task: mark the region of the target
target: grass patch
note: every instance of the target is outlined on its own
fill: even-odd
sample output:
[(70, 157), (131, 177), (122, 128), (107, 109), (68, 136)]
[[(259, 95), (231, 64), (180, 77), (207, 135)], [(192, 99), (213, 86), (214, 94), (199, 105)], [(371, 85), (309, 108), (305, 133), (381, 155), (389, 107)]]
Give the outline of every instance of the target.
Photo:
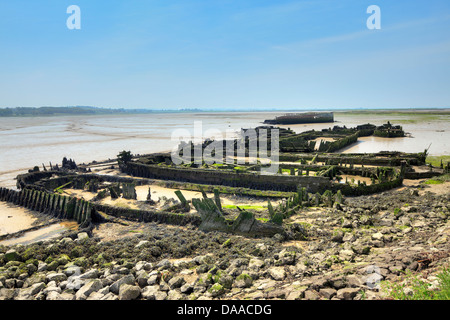
[(436, 180), (434, 179), (430, 179), (428, 180), (423, 183), (429, 185), (436, 184), (441, 184), (445, 181)]
[(435, 167), (439, 167), (442, 160), (443, 165), (445, 166), (447, 162), (450, 162), (450, 155), (444, 155), (440, 156), (427, 156), (426, 161), (427, 164), (430, 164), (434, 166)]
[(431, 185), (436, 184), (441, 184), (445, 182), (450, 182), (450, 173), (448, 173), (446, 174), (426, 180), (423, 184)]
[(124, 209), (131, 209), (131, 205), (130, 207), (128, 204), (121, 202), (115, 202), (113, 205), (113, 206)]
[(408, 272), (405, 280), (401, 283), (394, 283), (382, 282), (381, 285), (382, 289), (388, 294), (388, 296), (396, 300), (450, 300), (450, 268), (447, 267), (440, 272), (437, 276), (439, 280), (439, 287), (433, 290), (430, 284), (422, 280)]
[(266, 206), (254, 205), (222, 205), (223, 208), (228, 209), (237, 209), (238, 206), (240, 209), (247, 210), (251, 209), (256, 210), (267, 210), (267, 208)]

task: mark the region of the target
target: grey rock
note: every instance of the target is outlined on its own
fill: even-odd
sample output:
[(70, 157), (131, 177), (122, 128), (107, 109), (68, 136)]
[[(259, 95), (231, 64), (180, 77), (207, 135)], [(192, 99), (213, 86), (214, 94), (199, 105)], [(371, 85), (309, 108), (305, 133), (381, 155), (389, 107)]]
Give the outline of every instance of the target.
[(86, 300), (102, 300), (102, 298), (106, 295), (102, 293), (98, 291), (99, 292), (92, 292)]
[(99, 278), (100, 274), (100, 272), (96, 269), (92, 269), (84, 273), (79, 276), (80, 279), (95, 279)]
[(140, 271), (136, 273), (136, 281), (138, 285), (142, 288), (148, 285), (148, 279), (149, 275), (144, 270), (140, 270)]
[(183, 294), (177, 290), (170, 290), (167, 295), (166, 300), (184, 300), (185, 298)]
[(168, 284), (171, 289), (179, 288), (186, 283), (186, 282), (184, 278), (179, 276), (175, 276), (169, 280)]
[(46, 294), (46, 300), (64, 300), (61, 297), (60, 293), (56, 291), (51, 291)]
[(48, 264), (44, 262), (39, 262), (37, 272), (42, 272), (47, 270), (48, 266)]
[(81, 232), (77, 235), (77, 239), (74, 241), (80, 241), (84, 240), (89, 239), (89, 235), (85, 232)]
[(359, 288), (345, 288), (338, 290), (336, 294), (336, 298), (342, 300), (353, 300), (353, 298), (357, 295), (360, 290)]
[(14, 249), (10, 249), (4, 254), (3, 258), (6, 262), (13, 261), (21, 261), (21, 257), (19, 253), (15, 250)]
[(256, 258), (252, 258), (249, 263), (248, 268), (253, 270), (257, 270), (261, 269), (264, 265), (265, 264), (263, 260)]
[(181, 293), (186, 294), (191, 294), (189, 293), (193, 292), (193, 288), (194, 288), (192, 284), (189, 284), (187, 283), (182, 286), (181, 285), (180, 291)]
[(75, 294), (76, 300), (83, 300), (87, 299), (92, 292), (94, 292), (98, 291), (103, 288), (101, 281), (97, 279), (90, 281), (81, 287)]
[(68, 301), (75, 300), (75, 295), (68, 292), (62, 292), (60, 295), (60, 300), (64, 300)]
[(281, 281), (285, 279), (286, 275), (286, 273), (283, 267), (272, 267), (267, 270), (272, 278), (277, 281)]
[(150, 286), (144, 287), (141, 293), (142, 297), (147, 300), (156, 300), (155, 297), (156, 293), (160, 291), (158, 285), (154, 285)]
[(318, 292), (312, 289), (311, 289), (304, 291), (304, 299), (309, 300), (319, 300), (320, 298), (320, 296)]
[(15, 289), (11, 289), (3, 288), (4, 289), (0, 289), (0, 300), (11, 300), (15, 297), (17, 293)]
[(330, 288), (323, 288), (319, 290), (319, 294), (324, 297), (324, 298), (329, 299), (333, 298), (336, 294), (337, 293), (336, 289)]
[(132, 273), (121, 278), (115, 282), (110, 286), (110, 291), (113, 293), (118, 295), (119, 294), (119, 290), (122, 284), (134, 285), (135, 283), (135, 279)]
[(151, 273), (150, 273), (147, 281), (148, 285), (152, 285), (159, 284), (161, 278), (161, 274), (159, 272), (155, 271)]
[(171, 268), (172, 264), (171, 263), (168, 259), (164, 259), (162, 260), (158, 263), (157, 263), (156, 267), (163, 270)]
[(118, 300), (118, 296), (114, 294), (111, 292), (108, 293), (101, 298), (100, 300), (106, 300), (111, 301)]
[(133, 300), (139, 297), (141, 293), (141, 289), (137, 286), (132, 285), (124, 283), (124, 284), (121, 285), (119, 291), (119, 300)]
[(5, 287), (9, 289), (13, 288), (15, 287), (16, 281), (15, 279), (6, 279), (5, 282)]
[(47, 275), (47, 281), (51, 281), (60, 282), (66, 280), (67, 280), (67, 276), (63, 273), (51, 273)]

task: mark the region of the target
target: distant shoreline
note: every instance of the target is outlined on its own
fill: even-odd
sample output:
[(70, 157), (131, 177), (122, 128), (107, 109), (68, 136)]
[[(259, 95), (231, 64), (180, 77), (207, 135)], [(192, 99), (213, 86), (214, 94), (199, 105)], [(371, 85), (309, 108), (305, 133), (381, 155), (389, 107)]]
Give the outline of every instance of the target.
[(403, 114), (421, 114), (425, 113), (432, 114), (450, 114), (450, 108), (401, 108), (397, 109), (393, 108), (379, 109), (363, 109), (359, 108), (351, 109), (288, 109), (281, 110), (271, 109), (262, 110), (226, 109), (219, 110), (197, 109), (162, 110), (150, 109), (126, 109), (122, 108), (118, 109), (94, 107), (80, 107), (30, 107), (0, 108), (0, 117), (46, 117), (69, 116), (87, 116), (110, 115), (125, 115), (148, 114), (177, 113), (262, 113), (266, 112), (271, 113), (276, 113), (318, 111), (328, 111), (336, 113), (346, 114), (350, 113), (355, 114), (372, 114), (376, 113)]

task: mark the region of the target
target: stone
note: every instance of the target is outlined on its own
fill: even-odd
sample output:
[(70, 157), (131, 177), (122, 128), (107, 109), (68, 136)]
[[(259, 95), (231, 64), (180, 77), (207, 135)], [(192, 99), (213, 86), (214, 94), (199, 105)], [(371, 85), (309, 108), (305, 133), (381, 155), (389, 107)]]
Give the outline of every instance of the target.
[(213, 297), (217, 297), (223, 294), (224, 294), (225, 290), (223, 286), (221, 284), (217, 283), (212, 286), (211, 287), (208, 291), (209, 294)]
[(86, 300), (92, 292), (94, 292), (98, 291), (103, 288), (101, 281), (99, 279), (95, 279), (90, 281), (81, 287), (75, 294), (76, 300)]
[(149, 242), (148, 240), (142, 240), (134, 247), (137, 248), (138, 248), (146, 246)]
[(19, 253), (15, 250), (14, 249), (10, 249), (4, 254), (4, 258), (3, 258), (6, 262), (13, 261), (21, 261), (21, 257)]
[(319, 300), (320, 298), (319, 293), (317, 291), (310, 289), (308, 290), (306, 290), (304, 294), (304, 299), (309, 300)]
[(337, 293), (336, 289), (330, 288), (323, 288), (319, 290), (319, 294), (324, 297), (324, 298), (329, 299), (333, 298), (336, 294)]
[(78, 232), (77, 239), (75, 240), (79, 241), (86, 240), (84, 239), (89, 239), (89, 235), (85, 232), (80, 232), (79, 234)]
[(121, 285), (120, 284), (119, 295), (119, 300), (133, 300), (139, 297), (141, 293), (141, 289), (137, 286), (131, 285), (125, 283)]
[(192, 260), (195, 263), (199, 265), (207, 264), (211, 264), (214, 263), (214, 259), (213, 259), (212, 255), (208, 254), (207, 255), (203, 255), (194, 257)]
[(162, 300), (166, 300), (167, 296), (167, 293), (162, 291), (157, 291), (159, 292), (155, 293), (155, 300), (159, 300), (158, 301)]
[(42, 272), (47, 270), (48, 266), (48, 264), (44, 262), (39, 262), (37, 272)]
[(341, 242), (343, 241), (344, 233), (344, 232), (340, 230), (337, 230), (333, 232), (333, 237), (332, 235), (331, 241), (340, 243)]
[(183, 294), (182, 294), (177, 290), (170, 290), (167, 295), (167, 300), (183, 300), (184, 298)]
[(194, 289), (193, 285), (187, 283), (182, 286), (181, 285), (180, 292), (184, 294), (189, 294), (193, 292), (193, 287)]
[(168, 284), (171, 289), (179, 288), (186, 283), (185, 279), (183, 277), (175, 276), (169, 280)]
[(30, 293), (28, 289), (22, 289), (24, 290), (20, 290), (16, 297), (15, 296), (14, 300), (18, 300), (22, 301), (27, 300), (33, 300), (33, 296)]
[(155, 271), (151, 273), (150, 273), (148, 277), (147, 284), (151, 286), (157, 284), (159, 284), (161, 278), (161, 274), (159, 272)]
[(307, 287), (305, 286), (301, 286), (295, 288), (290, 291), (286, 298), (286, 300), (299, 300), (303, 298), (304, 298), (304, 294), (307, 289)]
[(329, 281), (331, 285), (334, 289), (340, 289), (345, 287), (346, 285), (346, 281), (343, 276), (339, 276), (335, 278), (334, 278)]
[(28, 287), (34, 285), (32, 284), (40, 283), (40, 282), (44, 283), (48, 280), (46, 280), (46, 276), (44, 273), (40, 273), (40, 272), (34, 274), (25, 280), (24, 287)]
[(346, 232), (343, 237), (342, 240), (344, 242), (351, 242), (355, 241), (356, 237), (353, 233), (350, 232)]
[(43, 293), (47, 295), (51, 292), (53, 291), (58, 293), (58, 294), (62, 292), (62, 289), (60, 287), (54, 286), (47, 286), (43, 291)]
[(75, 300), (75, 295), (68, 292), (62, 292), (60, 295), (60, 300), (64, 300), (68, 301)]
[(355, 275), (348, 275), (346, 278), (347, 282), (347, 286), (350, 287), (355, 287), (355, 288), (363, 286), (364, 284), (363, 280), (359, 276)]
[(281, 281), (285, 279), (286, 275), (286, 273), (283, 267), (273, 267), (268, 269), (269, 274), (273, 279), (277, 281)]
[(377, 232), (377, 233), (372, 234), (372, 236), (371, 236), (373, 240), (379, 240), (379, 241), (383, 240), (384, 237), (382, 233), (381, 232)]
[(30, 295), (35, 295), (39, 293), (39, 292), (45, 288), (45, 283), (43, 282), (33, 284), (30, 288), (28, 288)]
[(16, 293), (15, 289), (11, 289), (3, 288), (4, 289), (0, 289), (0, 300), (11, 300), (15, 297)]
[(101, 298), (100, 300), (105, 301), (113, 301), (118, 300), (118, 297), (114, 294), (111, 292), (108, 293)]
[(288, 294), (289, 292), (285, 289), (278, 288), (278, 289), (271, 290), (267, 292), (266, 297), (268, 299), (280, 299), (284, 300)]
[(359, 288), (342, 288), (344, 289), (339, 289), (336, 294), (336, 298), (342, 300), (353, 300), (353, 298), (357, 295), (360, 290)]
[(148, 285), (148, 274), (143, 270), (142, 270), (136, 273), (136, 281), (138, 285), (142, 288)]
[(141, 293), (142, 297), (147, 300), (155, 300), (155, 295), (159, 290), (159, 286), (155, 285), (151, 285), (153, 286), (148, 286), (144, 287)]
[(144, 261), (140, 261), (135, 265), (136, 271), (138, 271), (143, 270), (148, 271), (152, 270), (153, 266), (150, 262)]
[(60, 241), (61, 244), (66, 244), (71, 243), (73, 242), (72, 238), (68, 237), (64, 237), (66, 238), (62, 238)]
[(353, 250), (346, 249), (339, 251), (339, 256), (342, 260), (347, 261), (351, 261), (354, 257), (355, 254), (354, 254)]
[(261, 269), (264, 265), (265, 264), (263, 260), (255, 258), (254, 258), (249, 261), (249, 263), (248, 268), (253, 270), (257, 270)]
[(100, 272), (96, 269), (92, 269), (84, 273), (79, 276), (80, 279), (95, 279), (99, 278), (100, 274)]
[(60, 293), (56, 291), (50, 291), (46, 296), (46, 300), (62, 300), (61, 297)]
[(106, 295), (100, 292), (92, 292), (86, 300), (100, 300)]
[(171, 268), (172, 264), (171, 263), (168, 259), (164, 259), (162, 260), (158, 263), (157, 263), (156, 267), (162, 270), (168, 269)]
[(5, 282), (5, 287), (10, 289), (15, 287), (16, 281), (15, 279), (6, 279)]
[(234, 283), (234, 286), (238, 288), (248, 288), (252, 286), (253, 282), (253, 281), (252, 277), (247, 274), (241, 274), (241, 275), (237, 277)]
[(130, 274), (121, 278), (115, 282), (110, 286), (110, 291), (113, 293), (118, 295), (119, 294), (119, 290), (122, 284), (134, 285), (135, 281), (134, 275)]
[(67, 276), (63, 273), (51, 273), (47, 275), (47, 281), (52, 281), (59, 282), (67, 280)]

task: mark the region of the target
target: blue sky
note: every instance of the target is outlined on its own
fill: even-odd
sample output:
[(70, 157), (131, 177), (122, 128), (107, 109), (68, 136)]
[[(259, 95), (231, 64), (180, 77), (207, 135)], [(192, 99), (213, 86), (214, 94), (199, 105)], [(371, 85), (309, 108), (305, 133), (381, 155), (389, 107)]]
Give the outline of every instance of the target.
[[(0, 107), (87, 105), (107, 107), (171, 109), (184, 108), (203, 108), (207, 109), (238, 108), (253, 110), (264, 108), (290, 109), (295, 108), (371, 108), (450, 107), (450, 0), (413, 1), (397, 0), (316, 0), (304, 1), (188, 0), (178, 1), (166, 0), (154, 1), (30, 0), (12, 1), (0, 0)], [(74, 4), (81, 8), (81, 30), (70, 30), (66, 27), (67, 7)], [(381, 30), (368, 30), (366, 8), (373, 3), (381, 8)]]

